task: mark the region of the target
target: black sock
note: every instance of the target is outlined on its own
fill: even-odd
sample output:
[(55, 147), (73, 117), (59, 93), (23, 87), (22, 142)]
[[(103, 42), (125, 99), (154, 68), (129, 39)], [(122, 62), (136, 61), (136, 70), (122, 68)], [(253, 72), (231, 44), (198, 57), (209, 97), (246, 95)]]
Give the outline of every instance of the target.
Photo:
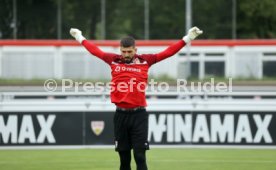
[(120, 158), (120, 170), (131, 170), (131, 165), (130, 167), (131, 159), (131, 152), (130, 150), (128, 151), (121, 151), (119, 152)]
[(134, 150), (134, 156), (137, 167), (137, 170), (147, 170), (146, 155), (145, 150)]

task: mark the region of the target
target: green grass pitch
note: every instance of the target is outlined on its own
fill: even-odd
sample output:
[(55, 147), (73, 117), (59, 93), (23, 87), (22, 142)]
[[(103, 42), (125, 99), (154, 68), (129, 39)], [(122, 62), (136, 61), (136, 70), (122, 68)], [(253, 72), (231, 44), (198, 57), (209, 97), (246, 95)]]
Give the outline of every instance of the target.
[[(167, 149), (153, 148), (147, 152), (148, 166), (149, 170), (276, 170), (276, 149), (191, 149), (186, 148), (176, 149)], [(113, 149), (88, 149), (48, 150), (45, 149), (41, 150), (0, 150), (0, 169), (3, 170), (118, 170), (119, 162), (117, 154)], [(132, 162), (132, 170), (136, 169), (133, 159)]]

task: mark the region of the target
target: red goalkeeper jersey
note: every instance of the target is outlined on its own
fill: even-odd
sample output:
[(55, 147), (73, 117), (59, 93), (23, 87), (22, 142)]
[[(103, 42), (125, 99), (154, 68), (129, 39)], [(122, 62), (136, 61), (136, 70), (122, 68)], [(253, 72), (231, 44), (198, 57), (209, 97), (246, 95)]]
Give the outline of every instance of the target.
[(124, 108), (134, 108), (140, 106), (147, 106), (145, 92), (147, 86), (148, 76), (148, 70), (152, 65), (169, 57), (173, 55), (178, 52), (181, 48), (185, 46), (185, 41), (181, 40), (173, 44), (163, 51), (159, 53), (155, 54), (146, 54), (138, 55), (137, 53), (131, 63), (125, 63), (122, 55), (111, 53), (106, 53), (99, 49), (96, 45), (92, 43), (87, 40), (83, 40), (82, 44), (90, 53), (106, 62), (111, 68), (112, 79), (111, 82), (111, 102), (115, 104), (116, 106)]

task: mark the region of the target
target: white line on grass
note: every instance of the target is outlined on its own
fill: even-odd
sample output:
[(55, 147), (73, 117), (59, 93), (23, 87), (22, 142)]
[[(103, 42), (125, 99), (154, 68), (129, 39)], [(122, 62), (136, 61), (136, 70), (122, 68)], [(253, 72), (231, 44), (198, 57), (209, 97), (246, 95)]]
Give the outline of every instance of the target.
[(171, 160), (167, 159), (165, 160), (150, 160), (148, 161), (157, 162), (167, 162), (165, 163), (172, 162), (184, 162), (201, 163), (255, 163), (257, 164), (262, 163), (266, 164), (264, 163), (276, 163), (276, 161), (270, 160), (265, 160), (261, 161), (259, 160), (243, 160), (245, 161), (241, 160), (202, 160), (198, 159), (190, 160)]
[[(181, 160), (163, 159), (153, 160), (155, 159), (149, 159), (149, 162), (160, 162), (171, 163), (169, 162), (176, 163), (174, 162), (182, 163), (180, 162), (187, 163), (238, 163), (243, 164), (241, 163), (265, 164), (276, 163), (276, 161), (270, 160), (209, 160), (197, 159), (189, 160), (185, 159)], [(43, 160), (39, 161), (37, 160), (34, 162), (28, 162), (28, 164), (32, 164), (49, 163), (56, 163), (61, 164), (59, 163), (66, 164), (86, 163), (93, 162), (98, 162), (100, 161), (98, 160), (91, 160), (87, 161), (83, 160), (71, 161), (67, 161), (49, 160)], [(15, 160), (17, 161), (13, 161), (12, 164), (26, 164), (26, 161), (24, 160)], [(111, 163), (118, 162), (118, 160), (114, 160), (110, 159), (108, 160), (104, 160), (99, 162), (110, 162)], [(0, 161), (0, 164), (9, 164), (12, 162), (8, 161)]]

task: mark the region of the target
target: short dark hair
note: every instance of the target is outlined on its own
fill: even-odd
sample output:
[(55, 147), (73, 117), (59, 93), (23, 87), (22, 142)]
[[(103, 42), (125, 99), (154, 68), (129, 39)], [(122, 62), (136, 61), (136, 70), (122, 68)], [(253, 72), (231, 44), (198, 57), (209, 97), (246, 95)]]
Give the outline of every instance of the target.
[(122, 38), (120, 42), (120, 46), (123, 47), (133, 47), (131, 46), (135, 47), (135, 39), (133, 37), (129, 36)]

